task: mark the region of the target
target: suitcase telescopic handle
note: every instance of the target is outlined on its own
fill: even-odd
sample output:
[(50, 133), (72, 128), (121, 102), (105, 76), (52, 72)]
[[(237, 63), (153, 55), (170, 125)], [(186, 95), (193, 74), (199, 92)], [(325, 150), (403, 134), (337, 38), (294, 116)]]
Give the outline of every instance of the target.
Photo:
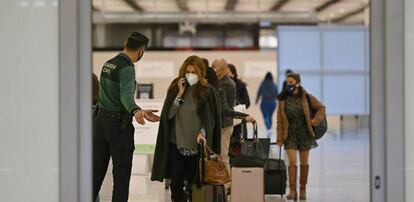
[(197, 185), (200, 189), (203, 184), (204, 184), (205, 168), (205, 152), (204, 145), (202, 144), (198, 144), (198, 152), (197, 173), (198, 173), (197, 178)]
[(282, 149), (282, 145), (280, 145), (279, 148), (279, 160), (281, 160), (281, 155)]
[[(280, 145), (279, 148), (279, 170), (282, 170), (281, 156), (282, 150), (282, 145)], [(283, 188), (284, 187), (283, 184), (284, 180), (280, 180), (281, 182), (281, 187)], [(283, 198), (283, 194), (281, 194), (282, 199)]]

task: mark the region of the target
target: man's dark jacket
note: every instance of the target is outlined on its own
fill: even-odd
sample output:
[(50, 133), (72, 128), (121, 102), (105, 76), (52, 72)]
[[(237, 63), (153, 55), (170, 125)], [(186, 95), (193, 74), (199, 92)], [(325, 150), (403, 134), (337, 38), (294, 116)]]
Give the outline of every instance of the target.
[[(226, 99), (228, 103), (228, 105), (231, 109), (235, 109), (233, 107), (235, 106), (236, 102), (236, 85), (234, 81), (228, 76), (224, 76), (218, 83), (218, 87), (219, 91), (220, 89), (224, 90), (226, 95)], [(231, 126), (233, 126), (233, 118), (231, 117), (223, 117), (222, 122), (222, 126), (223, 128)]]

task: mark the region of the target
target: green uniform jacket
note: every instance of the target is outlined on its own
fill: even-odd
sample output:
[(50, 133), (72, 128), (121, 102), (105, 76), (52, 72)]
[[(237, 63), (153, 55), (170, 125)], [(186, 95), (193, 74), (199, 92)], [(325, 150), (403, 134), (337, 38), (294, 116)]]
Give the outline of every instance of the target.
[(102, 69), (101, 73), (99, 91), (99, 95), (98, 104), (99, 108), (102, 108), (110, 111), (128, 113), (132, 113), (134, 110), (139, 109), (135, 102), (134, 96), (136, 87), (135, 74), (135, 70), (134, 65), (128, 56), (123, 53), (119, 53), (119, 54), (105, 63)]
[[(151, 177), (151, 181), (158, 181), (162, 182), (165, 178), (169, 178), (170, 174), (169, 171), (170, 171), (168, 163), (168, 156), (170, 141), (170, 137), (175, 131), (175, 119), (168, 120), (168, 114), (171, 106), (178, 92), (174, 92), (167, 95), (161, 114), (161, 118), (157, 138)], [(212, 150), (218, 154), (220, 154), (221, 144), (221, 115), (220, 100), (218, 96), (218, 92), (210, 85), (208, 85), (207, 94), (205, 100), (198, 105), (197, 113), (202, 122), (202, 125), (206, 131), (206, 135), (207, 143)]]

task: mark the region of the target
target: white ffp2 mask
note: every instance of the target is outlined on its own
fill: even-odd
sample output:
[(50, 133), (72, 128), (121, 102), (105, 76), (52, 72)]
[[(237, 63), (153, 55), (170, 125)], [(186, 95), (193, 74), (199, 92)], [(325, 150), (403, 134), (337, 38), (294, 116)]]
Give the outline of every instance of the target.
[(192, 86), (196, 84), (199, 80), (197, 74), (195, 74), (189, 73), (185, 75), (186, 79), (190, 86)]

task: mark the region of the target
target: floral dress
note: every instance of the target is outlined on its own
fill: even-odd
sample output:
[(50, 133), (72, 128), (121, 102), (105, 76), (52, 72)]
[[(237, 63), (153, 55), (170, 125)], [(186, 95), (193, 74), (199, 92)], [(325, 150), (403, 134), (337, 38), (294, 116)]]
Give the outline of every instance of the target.
[(284, 144), (284, 149), (292, 149), (302, 151), (309, 150), (317, 147), (318, 145), (314, 137), (310, 135), (307, 128), (307, 124), (305, 115), (301, 101), (301, 97), (298, 93), (297, 95), (292, 95), (287, 97), (285, 101), (285, 112), (287, 116), (289, 125), (288, 130), (288, 135), (287, 139)]

